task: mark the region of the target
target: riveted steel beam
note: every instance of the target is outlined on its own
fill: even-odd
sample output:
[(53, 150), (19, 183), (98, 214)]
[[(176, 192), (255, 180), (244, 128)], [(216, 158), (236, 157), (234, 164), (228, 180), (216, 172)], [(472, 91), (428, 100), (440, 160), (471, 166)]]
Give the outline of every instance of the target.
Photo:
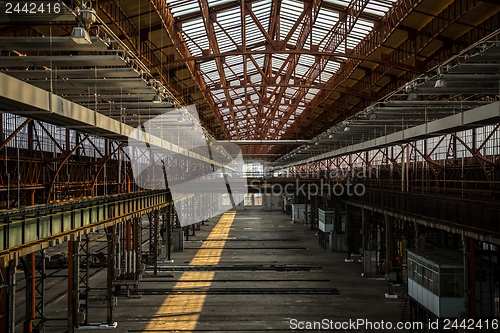
[[(183, 41), (182, 35), (167, 5), (166, 1), (162, 0), (151, 0), (151, 3), (158, 14), (167, 33), (177, 53), (183, 58), (189, 58), (191, 55), (186, 45)], [(206, 89), (206, 85), (194, 61), (189, 61), (185, 63), (188, 70), (197, 87), (202, 91)], [(206, 92), (202, 92), (206, 102), (211, 110), (216, 110), (219, 109), (210, 93)], [(222, 131), (221, 136), (214, 132), (214, 136), (219, 139), (230, 138), (229, 130), (225, 126), (221, 125)], [(213, 111), (213, 114), (219, 123), (224, 124), (220, 112)]]

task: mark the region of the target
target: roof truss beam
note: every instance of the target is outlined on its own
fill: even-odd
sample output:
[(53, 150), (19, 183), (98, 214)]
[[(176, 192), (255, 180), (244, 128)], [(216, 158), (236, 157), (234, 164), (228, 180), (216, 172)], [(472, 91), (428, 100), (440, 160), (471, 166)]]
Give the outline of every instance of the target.
[[(388, 60), (392, 63), (396, 62), (403, 63), (407, 62), (410, 58), (414, 58), (438, 36), (443, 31), (450, 26), (456, 21), (468, 13), (467, 12), (478, 5), (477, 1), (473, 0), (457, 0), (451, 4), (435, 17), (415, 35), (405, 41), (387, 56)], [(371, 72), (369, 80), (359, 80), (351, 89), (359, 91), (370, 91), (381, 78), (388, 75), (389, 71), (394, 68), (391, 65), (381, 64), (375, 70)], [(336, 109), (345, 101), (337, 101), (330, 108)], [(402, 84), (409, 80), (406, 76), (397, 81)]]
[[(175, 24), (175, 20), (172, 15), (165, 0), (150, 0), (152, 5), (158, 14), (163, 25), (177, 52), (181, 58), (190, 58), (191, 55), (185, 43), (183, 42), (181, 33), (179, 29)], [(217, 120), (217, 122), (221, 124), (222, 138), (229, 137), (229, 132), (225, 126), (217, 106), (213, 98), (209, 92), (202, 92), (209, 109), (213, 110), (213, 114)], [(197, 87), (202, 91), (206, 90), (206, 85), (196, 66), (194, 61), (187, 61), (186, 66)], [(216, 138), (221, 138), (219, 133), (213, 133)]]
[[(297, 42), (295, 46), (297, 50), (302, 50), (311, 31), (318, 14), (322, 0), (314, 0), (306, 6), (283, 42), (284, 45), (288, 44), (290, 39), (301, 24), (303, 25), (297, 38)], [(277, 76), (283, 74), (280, 82), (289, 82), (290, 78), (291, 78), (299, 59), (299, 55), (293, 54), (287, 57), (287, 59), (283, 64), (284, 66), (288, 64), (284, 73), (280, 70), (280, 71), (273, 80), (276, 81)], [(273, 94), (277, 100), (281, 100), (283, 97), (287, 87), (278, 87), (274, 89)], [(272, 124), (269, 122), (264, 122), (263, 127), (265, 132), (269, 132)], [(278, 109), (275, 107), (269, 110), (269, 117), (274, 118)], [(284, 122), (288, 121), (285, 117)], [(273, 138), (277, 137), (273, 134)], [(277, 134), (280, 131), (276, 131)]]
[[(351, 1), (347, 9), (347, 15), (340, 19), (336, 23), (329, 32), (330, 38), (323, 51), (330, 52), (335, 52), (340, 45), (345, 41), (357, 22), (360, 15), (366, 7), (370, 0), (351, 0)], [(323, 57), (316, 57), (316, 59), (306, 75), (306, 84), (312, 84), (325, 68), (328, 62), (328, 59)], [(299, 100), (305, 97), (309, 89), (301, 89), (296, 97)], [(311, 113), (304, 112), (300, 115), (301, 119), (305, 119), (313, 112), (317, 109), (309, 109)], [(292, 107), (288, 112), (287, 116), (289, 116), (295, 112), (296, 108)], [(300, 122), (294, 123), (289, 131), (297, 128)], [(278, 129), (281, 130), (286, 123), (282, 123)], [(273, 139), (276, 137), (277, 133), (271, 138)]]

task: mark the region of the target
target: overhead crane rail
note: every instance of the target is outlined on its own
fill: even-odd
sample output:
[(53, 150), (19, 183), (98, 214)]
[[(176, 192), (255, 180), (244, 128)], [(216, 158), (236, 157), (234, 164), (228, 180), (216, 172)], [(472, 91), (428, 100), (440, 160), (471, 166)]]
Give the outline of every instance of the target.
[[(77, 237), (133, 218), (137, 218), (152, 211), (161, 209), (172, 204), (168, 197), (168, 192), (164, 190), (152, 190), (123, 194), (119, 194), (102, 197), (51, 204), (34, 206), (0, 211), (0, 267), (6, 267), (11, 260), (18, 256), (22, 256), (29, 253), (46, 248)], [(190, 198), (192, 195), (187, 195), (179, 200)]]

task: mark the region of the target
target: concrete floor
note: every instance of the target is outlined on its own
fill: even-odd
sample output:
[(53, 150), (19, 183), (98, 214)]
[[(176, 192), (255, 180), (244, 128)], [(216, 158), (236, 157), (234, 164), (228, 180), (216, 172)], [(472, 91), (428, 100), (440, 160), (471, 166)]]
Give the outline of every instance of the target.
[[(156, 276), (148, 269), (140, 285), (141, 298), (119, 297), (114, 312), (114, 320), (119, 323), (114, 332), (302, 332), (308, 331), (319, 332), (408, 332), (394, 328), (389, 330), (348, 327), (344, 329), (335, 329), (335, 324), (364, 319), (376, 324), (381, 321), (390, 322), (395, 326), (400, 319), (400, 299), (386, 299), (385, 294), (388, 290), (387, 282), (382, 278), (362, 278), (363, 265), (357, 262), (345, 263), (346, 254), (326, 251), (318, 245), (318, 238), (310, 227), (301, 223), (292, 223), (290, 217), (280, 212), (238, 211), (234, 218), (229, 214), (212, 219), (184, 244), (185, 252), (173, 252), (174, 273), (169, 263), (159, 264), (163, 271)], [(90, 322), (96, 322), (105, 319), (105, 309), (95, 309), (90, 314)], [(300, 327), (298, 321), (321, 322), (324, 328)], [(92, 285), (105, 287), (105, 273), (92, 279)], [(393, 293), (400, 294), (400, 288), (393, 288)], [(59, 306), (64, 306), (66, 302), (62, 299)], [(87, 328), (79, 332), (91, 332)]]

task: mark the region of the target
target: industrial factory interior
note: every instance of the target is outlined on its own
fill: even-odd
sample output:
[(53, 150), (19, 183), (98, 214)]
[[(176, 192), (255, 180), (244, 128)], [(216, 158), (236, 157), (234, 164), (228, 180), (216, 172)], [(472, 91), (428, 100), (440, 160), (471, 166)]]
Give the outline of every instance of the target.
[(384, 332), (500, 332), (500, 0), (1, 0), (0, 5), (0, 333), (86, 333), (98, 331), (127, 333)]

